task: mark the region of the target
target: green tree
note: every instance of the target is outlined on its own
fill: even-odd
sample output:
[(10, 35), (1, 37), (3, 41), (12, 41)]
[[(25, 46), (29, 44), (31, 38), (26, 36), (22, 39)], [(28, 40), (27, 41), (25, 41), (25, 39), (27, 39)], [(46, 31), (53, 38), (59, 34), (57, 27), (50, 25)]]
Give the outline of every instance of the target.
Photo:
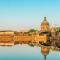
[(31, 29), (27, 32), (36, 32), (38, 30), (32, 29)]

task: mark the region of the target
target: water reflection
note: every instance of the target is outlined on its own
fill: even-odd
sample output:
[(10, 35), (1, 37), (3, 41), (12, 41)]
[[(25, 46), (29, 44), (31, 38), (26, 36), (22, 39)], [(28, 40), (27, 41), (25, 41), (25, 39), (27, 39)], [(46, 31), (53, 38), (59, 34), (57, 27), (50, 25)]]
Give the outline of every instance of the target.
[(44, 59), (45, 60), (60, 60), (60, 48), (52, 46), (41, 46), (40, 49), (41, 47), (40, 51), (41, 49), (41, 53)]
[(44, 56), (44, 60), (46, 60), (47, 55), (49, 54), (49, 49), (50, 51), (49, 47), (43, 46), (41, 48), (41, 54)]
[[(20, 43), (19, 45), (9, 46), (11, 47), (7, 46), (0, 46), (0, 60), (7, 60), (8, 57), (8, 60), (56, 60), (60, 60), (60, 48), (49, 46), (39, 46), (41, 45), (37, 46), (39, 45), (34, 46), (34, 45), (23, 44), (21, 45)], [(6, 59), (3, 59), (4, 58)], [(17, 59), (15, 59), (15, 58), (16, 58)]]

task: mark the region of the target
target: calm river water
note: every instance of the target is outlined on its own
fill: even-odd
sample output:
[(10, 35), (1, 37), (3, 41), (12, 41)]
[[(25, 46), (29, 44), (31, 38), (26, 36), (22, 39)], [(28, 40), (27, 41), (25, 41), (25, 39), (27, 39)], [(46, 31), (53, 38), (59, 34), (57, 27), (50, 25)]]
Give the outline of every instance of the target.
[[(59, 49), (53, 50), (55, 49), (51, 50), (50, 48), (42, 46), (43, 47), (40, 47), (36, 46), (32, 47), (28, 45), (24, 44), (23, 45), (19, 45), (11, 46), (12, 47), (8, 46), (0, 46), (0, 60), (60, 60), (60, 54)], [(58, 51), (57, 52), (57, 50), (58, 50)]]

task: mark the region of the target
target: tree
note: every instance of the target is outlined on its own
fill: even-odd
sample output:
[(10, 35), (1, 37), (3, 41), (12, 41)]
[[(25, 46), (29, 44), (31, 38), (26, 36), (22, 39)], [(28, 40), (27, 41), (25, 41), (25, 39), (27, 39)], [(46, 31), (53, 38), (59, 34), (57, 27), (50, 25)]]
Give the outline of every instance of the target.
[(27, 32), (36, 32), (38, 30), (32, 29), (31, 29)]

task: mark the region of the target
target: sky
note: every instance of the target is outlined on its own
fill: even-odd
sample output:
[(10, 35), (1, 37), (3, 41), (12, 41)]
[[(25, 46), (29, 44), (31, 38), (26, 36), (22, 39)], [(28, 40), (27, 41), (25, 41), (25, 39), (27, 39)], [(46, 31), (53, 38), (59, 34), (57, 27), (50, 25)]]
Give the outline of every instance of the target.
[(22, 29), (20, 30), (24, 29), (28, 29), (32, 28), (39, 29), (40, 27), (41, 22), (42, 22), (44, 17), (46, 16), (47, 17), (47, 21), (49, 22), (51, 26), (60, 26), (60, 0), (0, 0), (0, 30), (8, 30), (6, 29), (11, 30), (18, 30)]

